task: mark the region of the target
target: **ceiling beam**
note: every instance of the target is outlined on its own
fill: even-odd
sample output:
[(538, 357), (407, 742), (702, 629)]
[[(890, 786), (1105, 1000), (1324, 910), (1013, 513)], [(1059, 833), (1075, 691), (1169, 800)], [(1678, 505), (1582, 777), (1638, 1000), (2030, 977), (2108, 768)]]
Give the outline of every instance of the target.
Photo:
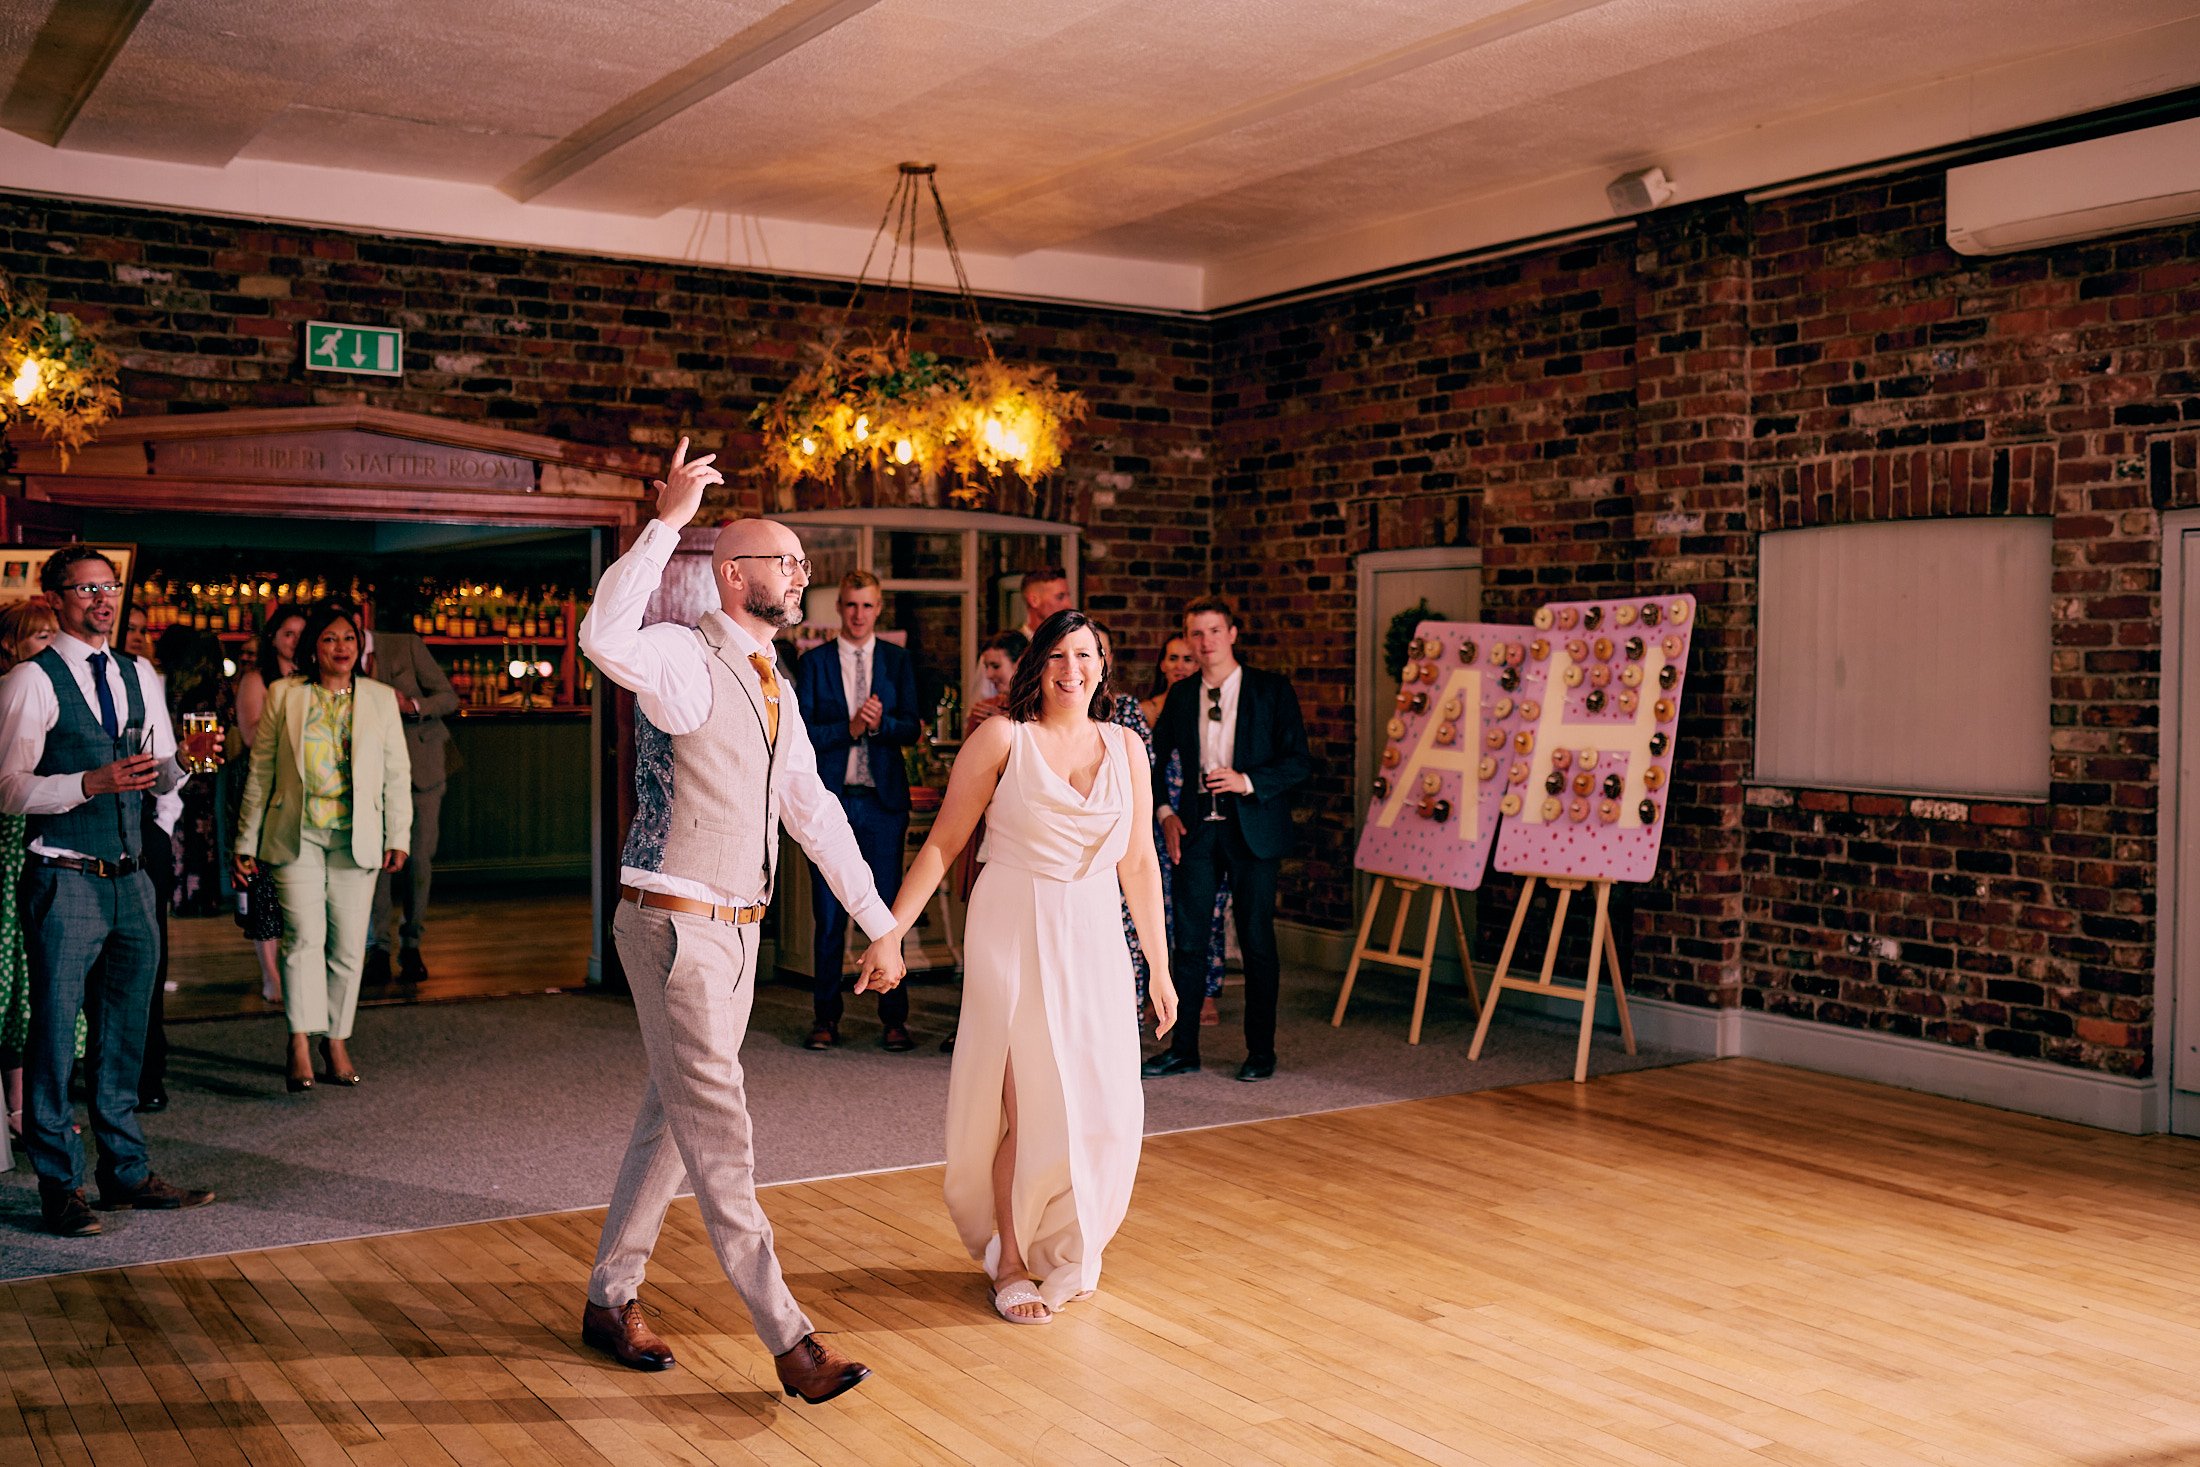
[(525, 203), (577, 174), (634, 139), (877, 4), (880, 0), (794, 0), (694, 61), (609, 108), (504, 178), (497, 186), (513, 199)]
[(59, 0), (33, 41), (26, 59), (5, 99), (0, 101), (0, 126), (49, 146), (58, 146), (148, 8), (152, 0)]
[(1205, 139), (1251, 127), (1435, 63), (1611, 3), (1616, 0), (1526, 0), (1491, 15), (1194, 121), (1096, 153), (1065, 167), (958, 206), (958, 218), (974, 218), (1039, 195), (1063, 190), (1092, 174), (1172, 153)]

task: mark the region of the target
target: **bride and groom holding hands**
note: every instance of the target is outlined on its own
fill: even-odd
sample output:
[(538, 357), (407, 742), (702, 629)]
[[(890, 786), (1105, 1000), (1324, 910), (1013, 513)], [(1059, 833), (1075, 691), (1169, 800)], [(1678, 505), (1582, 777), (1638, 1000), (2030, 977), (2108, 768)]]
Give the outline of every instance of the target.
[(1178, 992), (1161, 965), (1167, 946), (1148, 761), (1135, 733), (1103, 721), (1108, 668), (1104, 644), (1081, 612), (1055, 612), (1018, 665), (1004, 717), (981, 724), (958, 755), (935, 826), (890, 907), (880, 898), (838, 801), (820, 783), (813, 749), (771, 652), (773, 633), (800, 622), (810, 566), (793, 531), (767, 519), (739, 519), (719, 531), (711, 561), (718, 606), (693, 626), (643, 623), (646, 607), (707, 489), (723, 480), (710, 455), (688, 460), (684, 438), (660, 487), (656, 517), (605, 575), (578, 637), (600, 672), (635, 695), (637, 810), (624, 847), (614, 934), (644, 1040), (649, 1076), (589, 1282), (582, 1339), (636, 1369), (668, 1369), (673, 1353), (647, 1324), (635, 1296), (667, 1208), (684, 1179), (692, 1184), (713, 1249), (745, 1304), (790, 1397), (821, 1403), (857, 1385), (870, 1371), (820, 1340), (784, 1282), (755, 1189), (753, 1149), (739, 1051), (754, 996), (759, 923), (774, 893), (782, 825), (795, 837), (869, 939), (857, 990), (887, 991), (904, 977), (900, 942), (982, 818), (986, 864), (968, 903), (961, 1024), (949, 1086), (944, 1192), (958, 1234), (993, 1282), (995, 1310), (1016, 1324), (1041, 1324), (1097, 1287), (1102, 1251), (1126, 1215), (1144, 1133), (1137, 1020), (1123, 906), (1151, 963), (1157, 1034), (1175, 1025)]

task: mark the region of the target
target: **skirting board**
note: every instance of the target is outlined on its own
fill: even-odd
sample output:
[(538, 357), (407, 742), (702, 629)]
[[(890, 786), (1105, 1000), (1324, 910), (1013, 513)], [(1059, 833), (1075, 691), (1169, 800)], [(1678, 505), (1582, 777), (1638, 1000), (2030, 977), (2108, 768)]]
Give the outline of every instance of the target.
[[(1843, 1028), (1742, 1009), (1717, 1010), (1646, 998), (1632, 998), (1629, 1005), (1640, 1044), (1705, 1057), (1748, 1057), (2131, 1134), (2154, 1132), (2161, 1124), (2158, 1084), (1879, 1033)], [(1341, 974), (1350, 957), (1352, 934), (1278, 921), (1278, 947), (1283, 960)], [(1579, 1006), (1518, 993), (1505, 995), (1503, 1007), (1517, 1006), (1560, 1019), (1578, 1021)], [(1598, 1025), (1617, 1031), (1616, 1013), (1608, 990), (1599, 994)], [(1441, 960), (1435, 982), (1458, 981), (1458, 968)]]
[[(2132, 1134), (2158, 1129), (2159, 1090), (2155, 1083), (2096, 1073), (2049, 1063), (1955, 1048), (1905, 1037), (1844, 1028), (1742, 1009), (1716, 1010), (1639, 997), (1630, 1003), (1639, 1043), (1706, 1057), (1746, 1057)], [(1541, 1012), (1577, 1019), (1578, 1007), (1521, 995), (1507, 995), (1505, 1005), (1532, 1000)], [(1600, 994), (1598, 1024), (1617, 1029), (1609, 994)]]

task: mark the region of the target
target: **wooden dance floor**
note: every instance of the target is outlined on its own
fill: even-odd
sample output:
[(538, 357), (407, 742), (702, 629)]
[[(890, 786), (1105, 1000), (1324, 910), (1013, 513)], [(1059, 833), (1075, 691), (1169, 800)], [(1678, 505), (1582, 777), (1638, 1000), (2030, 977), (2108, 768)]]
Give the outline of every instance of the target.
[[(765, 1193), (791, 1283), (822, 1329), (877, 1372), (859, 1391), (821, 1408), (788, 1404), (705, 1244), (692, 1201), (676, 1203), (645, 1295), (682, 1364), (663, 1376), (628, 1373), (577, 1347), (574, 1325), (601, 1212), (542, 1217), (0, 1286), (0, 1462), (11, 1463), (1185, 1463), (2096, 1464), (2200, 1461), (2200, 1145), (2100, 1133), (1747, 1062), (1729, 1061), (1172, 1135), (1151, 1141), (1129, 1223), (1110, 1250), (1102, 1295), (1038, 1329), (996, 1320), (941, 1211), (938, 1169), (781, 1186)], [(838, 1102), (862, 1125), (862, 1096)]]

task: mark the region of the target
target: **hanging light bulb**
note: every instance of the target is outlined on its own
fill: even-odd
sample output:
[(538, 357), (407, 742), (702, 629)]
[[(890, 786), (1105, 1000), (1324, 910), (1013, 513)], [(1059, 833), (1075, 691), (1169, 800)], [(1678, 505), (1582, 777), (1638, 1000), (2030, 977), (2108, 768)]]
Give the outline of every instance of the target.
[(898, 439), (894, 447), (894, 457), (897, 463), (904, 465), (910, 464), (914, 458), (914, 448), (912, 442), (906, 438)]
[(13, 380), (11, 391), (16, 405), (26, 405), (40, 393), (43, 384), (39, 360), (34, 356), (26, 356)]
[(859, 415), (855, 421), (853, 430), (856, 441), (860, 442), (867, 441), (869, 434), (869, 420), (867, 416)]
[(805, 457), (815, 457), (819, 446), (813, 438), (804, 436), (800, 441), (800, 448)]

